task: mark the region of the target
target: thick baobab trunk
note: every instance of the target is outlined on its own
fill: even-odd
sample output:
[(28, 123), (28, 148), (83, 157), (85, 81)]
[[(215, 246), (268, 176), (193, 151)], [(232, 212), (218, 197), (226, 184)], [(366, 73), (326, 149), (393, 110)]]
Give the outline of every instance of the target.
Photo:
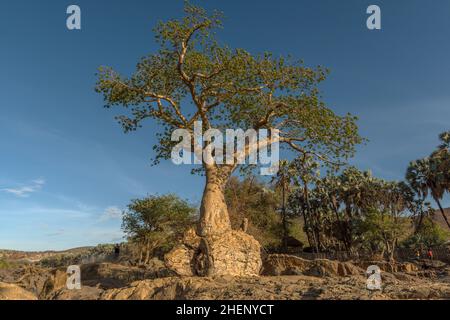
[(225, 275), (240, 276), (259, 275), (262, 264), (259, 243), (251, 236), (241, 230), (232, 230), (224, 194), (225, 185), (231, 173), (231, 169), (214, 167), (206, 169), (206, 182), (200, 210), (200, 218), (196, 232), (190, 229), (186, 234), (181, 244), (165, 256), (165, 261), (167, 266), (179, 275), (186, 276), (198, 275), (203, 276), (218, 276)]
[(199, 236), (203, 236), (204, 237), (222, 234), (231, 230), (231, 226), (227, 207), (224, 195), (225, 186), (231, 173), (230, 170), (221, 170), (214, 168), (206, 170), (206, 183), (203, 194), (200, 211), (200, 219), (197, 232)]

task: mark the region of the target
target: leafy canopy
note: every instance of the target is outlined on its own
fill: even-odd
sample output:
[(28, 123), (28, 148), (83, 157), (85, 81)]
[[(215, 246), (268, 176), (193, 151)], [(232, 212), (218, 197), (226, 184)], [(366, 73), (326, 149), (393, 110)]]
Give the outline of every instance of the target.
[(280, 129), (280, 143), (293, 150), (311, 155), (329, 164), (338, 164), (340, 157), (346, 158), (354, 154), (354, 146), (362, 141), (357, 132), (356, 118), (348, 114), (342, 117), (336, 115), (321, 101), (318, 84), (325, 79), (328, 71), (322, 67), (310, 68), (290, 57), (276, 57), (270, 53), (253, 55), (242, 49), (233, 49), (217, 42), (214, 31), (222, 26), (221, 14), (217, 12), (209, 14), (203, 9), (186, 3), (184, 18), (160, 22), (154, 30), (160, 47), (159, 51), (141, 59), (134, 74), (129, 77), (122, 76), (109, 67), (100, 67), (96, 91), (103, 94), (107, 107), (120, 105), (129, 110), (117, 118), (126, 133), (142, 126), (143, 121), (149, 118), (157, 121), (164, 127), (159, 134), (159, 143), (153, 147), (156, 152), (155, 163), (169, 158), (173, 144), (171, 134), (177, 127), (192, 131), (194, 122), (201, 121), (205, 130), (211, 128)]
[(128, 206), (128, 210), (124, 212), (123, 216), (122, 225), (123, 230), (130, 240), (138, 243), (149, 242), (153, 243), (153, 247), (176, 240), (187, 228), (193, 224), (193, 217), (197, 210), (187, 202), (172, 194), (160, 196), (150, 196), (146, 198), (132, 200)]

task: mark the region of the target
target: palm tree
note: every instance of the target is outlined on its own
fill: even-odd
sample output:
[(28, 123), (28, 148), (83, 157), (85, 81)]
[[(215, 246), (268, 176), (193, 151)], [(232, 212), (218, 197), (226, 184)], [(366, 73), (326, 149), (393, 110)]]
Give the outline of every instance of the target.
[(293, 175), (292, 167), (289, 162), (290, 161), (285, 160), (281, 160), (279, 165), (279, 169), (276, 175), (273, 177), (271, 182), (274, 183), (275, 188), (279, 188), (282, 193), (282, 201), (281, 214), (282, 218), (283, 238), (283, 249), (286, 250), (287, 248), (287, 240), (289, 235), (288, 226), (287, 212), (286, 207), (287, 196), (291, 188), (292, 183), (294, 178), (294, 173)]
[(310, 155), (305, 155), (302, 156), (295, 159), (292, 163), (292, 168), (295, 176), (294, 181), (300, 189), (302, 194), (300, 197), (302, 199), (303, 207), (302, 212), (304, 220), (304, 227), (307, 234), (310, 246), (314, 248), (315, 252), (319, 252), (321, 246), (320, 235), (320, 227), (321, 220), (319, 210), (313, 210), (311, 203), (309, 185), (317, 181), (317, 179), (320, 175), (320, 164)]

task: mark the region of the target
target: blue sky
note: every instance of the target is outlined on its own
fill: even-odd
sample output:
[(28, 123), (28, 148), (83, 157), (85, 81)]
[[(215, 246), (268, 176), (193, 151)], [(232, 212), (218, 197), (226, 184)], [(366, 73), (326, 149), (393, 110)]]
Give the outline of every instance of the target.
[[(31, 250), (60, 249), (120, 240), (120, 212), (131, 199), (148, 194), (174, 192), (196, 203), (200, 200), (203, 178), (189, 175), (189, 169), (166, 162), (156, 167), (149, 165), (156, 128), (151, 122), (139, 132), (125, 135), (113, 119), (116, 112), (103, 109), (102, 97), (94, 92), (95, 74), (98, 65), (109, 65), (124, 74), (131, 74), (139, 57), (158, 50), (151, 31), (157, 21), (182, 15), (183, 2), (178, 0), (154, 1), (135, 0), (121, 1), (54, 0), (32, 1), (2, 1), (0, 8), (0, 188), (0, 248)], [(337, 1), (329, 0), (301, 1), (295, 0), (199, 1), (193, 3), (225, 11), (225, 29), (219, 32), (219, 38), (233, 47), (242, 47), (254, 53), (269, 51), (279, 54), (289, 54), (304, 59), (307, 66), (323, 65), (331, 69), (331, 75), (321, 87), (325, 101), (338, 113), (350, 112), (360, 117), (360, 133), (371, 141), (360, 149), (352, 163), (386, 179), (402, 179), (409, 161), (426, 155), (438, 144), (437, 135), (450, 127), (450, 40), (450, 2), (446, 0), (423, 1), (419, 0), (376, 1), (354, 0)], [(366, 27), (366, 8), (371, 4), (380, 5), (382, 12), (382, 31), (369, 31)], [(80, 5), (82, 12), (82, 31), (66, 30), (66, 8), (71, 4)]]

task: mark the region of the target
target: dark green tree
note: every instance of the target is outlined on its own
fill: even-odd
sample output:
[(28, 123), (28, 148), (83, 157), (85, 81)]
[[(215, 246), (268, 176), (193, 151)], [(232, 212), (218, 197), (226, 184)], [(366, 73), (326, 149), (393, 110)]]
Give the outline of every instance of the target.
[(260, 242), (263, 247), (270, 248), (279, 247), (282, 240), (283, 233), (281, 220), (278, 211), (281, 195), (276, 190), (272, 190), (269, 186), (252, 175), (241, 180), (235, 176), (231, 177), (226, 186), (225, 191), (225, 196), (233, 229), (239, 229), (244, 219), (248, 219), (248, 228), (247, 232)]
[(123, 213), (122, 228), (130, 241), (139, 245), (141, 249), (139, 261), (146, 263), (153, 255), (155, 249), (161, 248), (166, 251), (170, 249), (186, 230), (193, 225), (196, 209), (187, 202), (172, 194), (160, 196), (150, 196), (146, 198), (132, 200), (128, 206), (128, 210)]

